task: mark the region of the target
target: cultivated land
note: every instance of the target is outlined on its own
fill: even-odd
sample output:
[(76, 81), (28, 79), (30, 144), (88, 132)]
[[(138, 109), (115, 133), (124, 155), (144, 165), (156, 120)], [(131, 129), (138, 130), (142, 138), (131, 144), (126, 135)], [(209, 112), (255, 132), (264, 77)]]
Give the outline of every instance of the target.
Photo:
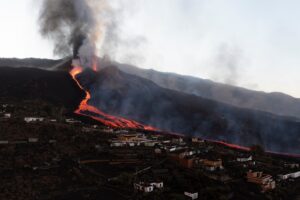
[[(300, 184), (300, 179), (292, 177), (285, 179), (277, 175), (284, 174), (289, 174), (300, 171), (299, 165), (300, 161), (296, 158), (276, 156), (265, 153), (261, 147), (255, 145), (250, 152), (229, 148), (223, 145), (199, 139), (159, 133), (131, 130), (111, 129), (95, 122), (72, 114), (65, 108), (42, 101), (16, 100), (1, 98), (0, 105), (0, 199), (54, 199), (58, 200), (95, 199), (192, 199), (184, 195), (184, 192), (197, 193), (200, 199), (296, 199), (299, 194)], [(272, 180), (276, 182), (275, 188), (263, 190), (263, 185), (248, 182), (246, 175), (249, 170), (259, 171), (272, 176)], [(153, 191), (147, 192), (144, 189), (152, 183), (163, 183), (163, 187), (152, 187)], [(133, 185), (143, 187), (143, 192)]]

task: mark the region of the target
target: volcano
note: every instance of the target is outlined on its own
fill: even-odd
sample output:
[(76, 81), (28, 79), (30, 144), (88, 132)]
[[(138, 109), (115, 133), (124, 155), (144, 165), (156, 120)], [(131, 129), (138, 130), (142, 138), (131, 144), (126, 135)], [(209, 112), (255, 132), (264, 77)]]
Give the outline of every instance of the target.
[(299, 153), (300, 151), (298, 135), (300, 131), (300, 123), (292, 118), (277, 116), (270, 113), (236, 107), (197, 96), (160, 87), (152, 81), (133, 75), (125, 73), (114, 66), (109, 66), (98, 72), (92, 72), (88, 70), (82, 73), (79, 79), (85, 89), (91, 93), (91, 97), (88, 103), (93, 106), (99, 108), (104, 112), (114, 116), (117, 116), (129, 119), (163, 130), (193, 136), (199, 136), (209, 139), (224, 140), (236, 144), (249, 146), (255, 144), (263, 145), (266, 149), (274, 151)]
[[(78, 114), (89, 116), (106, 125), (123, 128), (146, 129), (150, 127), (156, 130), (178, 133), (191, 136), (199, 136), (203, 138), (223, 141), (246, 146), (257, 144), (264, 146), (267, 150), (290, 153), (300, 153), (299, 140), (300, 124), (297, 118), (280, 116), (267, 112), (239, 107), (180, 91), (165, 88), (148, 79), (124, 72), (114, 66), (108, 66), (97, 72), (89, 69), (81, 70), (74, 79), (68, 71), (60, 70), (56, 71), (31, 68), (22, 68), (0, 67), (0, 97), (19, 99), (41, 99), (53, 103), (63, 105)], [(85, 103), (89, 108), (77, 110)]]

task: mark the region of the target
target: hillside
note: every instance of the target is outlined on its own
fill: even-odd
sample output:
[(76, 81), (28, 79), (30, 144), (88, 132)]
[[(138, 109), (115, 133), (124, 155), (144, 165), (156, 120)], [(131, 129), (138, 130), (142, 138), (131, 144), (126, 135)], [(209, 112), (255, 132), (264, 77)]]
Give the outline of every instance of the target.
[[(118, 68), (127, 73), (135, 75), (152, 81), (158, 85), (165, 88), (199, 96), (205, 98), (217, 101), (239, 107), (269, 112), (278, 115), (295, 117), (300, 118), (300, 99), (287, 95), (287, 94), (275, 92), (271, 93), (267, 93), (260, 91), (256, 91), (219, 83), (210, 80), (187, 76), (180, 75), (172, 73), (165, 73), (153, 70), (146, 70), (130, 65), (113, 62)], [(54, 60), (30, 58), (26, 59), (10, 59), (2, 58), (0, 61), (0, 67), (30, 67), (46, 69), (67, 69), (63, 60)], [(99, 58), (100, 68), (111, 65), (111, 63)]]
[(148, 79), (154, 82), (160, 86), (166, 88), (182, 92), (189, 94), (193, 94), (202, 97), (225, 103), (240, 107), (264, 111), (273, 113), (277, 115), (290, 116), (300, 118), (300, 99), (281, 93), (276, 92), (272, 93), (267, 93), (260, 91), (256, 91), (224, 84), (214, 82), (210, 80), (180, 75), (172, 73), (165, 73), (153, 70), (147, 70), (124, 64), (116, 64), (122, 71)]
[(0, 98), (4, 98), (14, 100), (41, 100), (49, 102), (58, 105), (62, 105), (70, 110), (74, 110), (80, 102), (80, 99), (84, 97), (84, 93), (80, 90), (67, 72), (59, 71), (48, 71), (39, 69), (29, 68), (22, 68), (0, 67)]
[[(197, 135), (206, 138), (230, 141), (237, 144), (246, 145), (260, 144), (266, 147), (268, 150), (286, 152), (300, 152), (299, 141), (300, 123), (291, 118), (277, 116), (269, 113), (239, 108), (200, 97), (171, 90), (160, 87), (151, 81), (133, 75), (127, 74), (119, 70), (115, 67), (108, 67), (99, 72), (96, 78), (93, 74), (93, 84), (89, 81), (86, 87), (92, 92), (92, 98), (90, 103), (108, 113), (124, 117), (168, 131), (181, 133), (189, 135)], [(81, 75), (81, 82), (85, 83), (85, 80), (89, 80), (90, 72)]]
[[(124, 117), (168, 131), (182, 133), (188, 135), (197, 135), (205, 138), (223, 140), (242, 145), (248, 145), (258, 144), (263, 145), (266, 149), (274, 151), (300, 153), (299, 140), (300, 125), (297, 119), (290, 117), (281, 117), (267, 112), (263, 112), (252, 109), (239, 108), (234, 106), (183, 92), (164, 88), (149, 80), (144, 78), (122, 72), (117, 67), (108, 67), (96, 74), (88, 70), (81, 76), (81, 81), (92, 93), (91, 103), (107, 113)], [(66, 71), (51, 71), (29, 68), (18, 68), (0, 67), (0, 98), (8, 98), (16, 100), (21, 99), (30, 100), (39, 99), (56, 104), (63, 105), (71, 111), (76, 108), (84, 96), (84, 93), (78, 87)]]

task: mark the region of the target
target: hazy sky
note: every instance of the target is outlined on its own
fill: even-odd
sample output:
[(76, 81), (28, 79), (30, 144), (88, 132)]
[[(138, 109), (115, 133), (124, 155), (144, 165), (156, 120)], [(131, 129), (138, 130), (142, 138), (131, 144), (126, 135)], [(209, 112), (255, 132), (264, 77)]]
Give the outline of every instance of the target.
[[(294, 0), (166, 0), (117, 0), (123, 4), (123, 12), (119, 34), (123, 41), (120, 46), (115, 49), (113, 57), (119, 61), (133, 63), (145, 68), (152, 68), (162, 71), (168, 71), (212, 79), (217, 81), (269, 92), (276, 91), (284, 92), (300, 98), (300, 27), (299, 23), (300, 15), (300, 1)], [(0, 57), (34, 57), (53, 58), (51, 42), (41, 38), (38, 32), (37, 19), (39, 6), (33, 3), (39, 0), (2, 0), (0, 4)]]

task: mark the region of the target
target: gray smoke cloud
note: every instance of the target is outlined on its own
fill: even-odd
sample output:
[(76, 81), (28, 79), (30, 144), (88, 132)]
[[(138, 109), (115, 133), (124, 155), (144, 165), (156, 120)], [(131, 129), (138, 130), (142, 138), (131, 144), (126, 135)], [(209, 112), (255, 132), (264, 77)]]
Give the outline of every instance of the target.
[(218, 47), (216, 58), (215, 56), (213, 59), (213, 64), (214, 68), (212, 74), (213, 79), (227, 84), (233, 85), (237, 85), (241, 75), (242, 66), (241, 65), (244, 58), (242, 50), (236, 46), (233, 46), (226, 43), (222, 44)]
[(91, 66), (92, 58), (97, 55), (97, 45), (104, 40), (105, 30), (109, 26), (112, 16), (112, 10), (107, 0), (43, 0), (42, 6), (39, 19), (40, 31), (42, 35), (54, 41), (55, 44), (54, 55), (67, 56), (73, 53), (73, 57), (79, 57), (84, 66)]

